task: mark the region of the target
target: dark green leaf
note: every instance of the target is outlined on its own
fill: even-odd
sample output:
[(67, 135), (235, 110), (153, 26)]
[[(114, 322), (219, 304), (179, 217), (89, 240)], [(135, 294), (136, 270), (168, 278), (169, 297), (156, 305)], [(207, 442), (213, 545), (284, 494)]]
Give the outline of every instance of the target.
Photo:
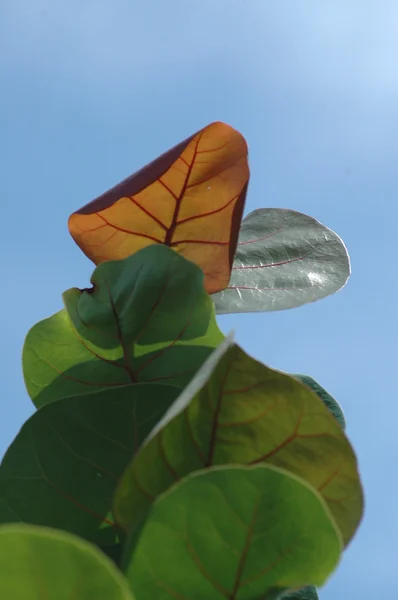
[(26, 339), (23, 354), (24, 375), (28, 391), (36, 406), (41, 406), (60, 398), (105, 388), (113, 389), (130, 383), (160, 381), (184, 387), (210, 353), (224, 338), (216, 324), (213, 305), (203, 286), (203, 271), (164, 245), (152, 245), (123, 260), (106, 262), (97, 267), (91, 279), (93, 286), (90, 290), (71, 289), (64, 294), (65, 309), (33, 326)]
[(316, 588), (313, 586), (307, 586), (298, 591), (289, 593), (287, 594), (283, 594), (280, 598), (280, 600), (319, 600), (319, 596), (318, 596)]
[(77, 537), (59, 531), (28, 525), (11, 525), (0, 527), (0, 598), (7, 600), (135, 600), (127, 581), (120, 572), (104, 554), (91, 545)]
[(330, 412), (334, 415), (336, 419), (342, 427), (345, 430), (346, 424), (343, 411), (338, 403), (317, 381), (310, 377), (305, 375), (298, 374), (294, 374), (293, 377), (297, 379), (303, 383), (311, 388), (321, 399)]
[[(205, 362), (198, 374), (202, 387), (197, 393), (193, 381), (156, 427), (128, 467), (118, 487), (115, 498), (115, 514), (118, 522), (127, 532), (135, 527), (140, 516), (151, 502), (174, 483), (193, 471), (216, 465), (235, 464), (255, 464), (265, 461), (300, 476), (318, 490), (327, 502), (347, 544), (360, 522), (363, 509), (363, 498), (355, 454), (341, 427), (318, 397), (310, 388), (288, 375), (266, 367), (245, 354), (239, 347), (234, 345), (223, 352), (215, 351), (221, 355), (211, 374)], [(207, 371), (207, 383), (202, 374)], [(191, 387), (193, 394), (187, 393)]]
[(121, 475), (141, 443), (162, 416), (178, 394), (179, 389), (163, 384), (137, 384), (69, 398), (52, 403), (36, 412), (25, 424), (4, 457), (0, 469), (0, 523), (22, 521), (68, 530), (100, 545), (112, 545), (119, 540), (120, 530), (115, 526), (111, 511), (114, 490)]
[(346, 282), (350, 274), (350, 263), (346, 249), (341, 239), (332, 231), (313, 218), (291, 210), (269, 208), (255, 210), (243, 220), (229, 286), (225, 290), (213, 295), (217, 313), (250, 312), (272, 311), (292, 308), (321, 299), (339, 290)]
[(328, 509), (318, 493), (298, 478), (279, 469), (264, 464), (252, 468), (240, 467), (215, 468), (197, 473), (183, 480), (157, 499), (145, 520), (133, 534), (123, 561), (125, 573), (137, 598), (168, 600), (193, 598), (211, 600), (275, 600), (283, 589), (302, 587), (310, 582), (321, 586), (337, 565), (342, 547), (341, 538)]
[(100, 549), (120, 568), (123, 552), (124, 548), (124, 545), (121, 541), (120, 543), (114, 544), (110, 546), (101, 546)]

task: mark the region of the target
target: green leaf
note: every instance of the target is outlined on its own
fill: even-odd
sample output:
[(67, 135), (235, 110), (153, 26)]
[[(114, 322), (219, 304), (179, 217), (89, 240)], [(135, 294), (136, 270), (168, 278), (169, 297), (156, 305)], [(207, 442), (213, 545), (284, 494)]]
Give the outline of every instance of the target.
[(338, 235), (311, 217), (291, 210), (270, 208), (254, 210), (243, 220), (229, 286), (225, 290), (213, 295), (217, 313), (256, 312), (279, 310), (292, 308), (321, 299), (336, 292), (344, 286), (350, 274), (350, 263), (346, 248)]
[[(327, 502), (346, 543), (351, 539), (361, 519), (363, 508), (363, 498), (355, 454), (341, 427), (319, 398), (305, 385), (288, 375), (266, 367), (246, 354), (235, 344), (224, 352), (206, 382), (201, 378), (201, 389), (190, 397), (184, 392), (185, 400), (181, 403), (181, 396), (177, 401), (179, 413), (173, 404), (161, 421), (162, 429), (157, 426), (128, 467), (116, 491), (114, 510), (117, 521), (127, 532), (135, 527), (140, 516), (154, 499), (177, 481), (193, 471), (216, 465), (269, 463), (300, 476), (318, 490)], [(205, 363), (198, 375), (208, 368)]]
[(312, 389), (321, 399), (330, 412), (331, 412), (344, 430), (346, 427), (346, 423), (343, 411), (338, 403), (317, 381), (307, 375), (295, 374), (292, 376), (306, 385)]
[(127, 581), (107, 557), (93, 546), (75, 536), (58, 531), (29, 525), (11, 525), (0, 527), (0, 597), (9, 600), (73, 600), (134, 600)]
[(64, 293), (65, 309), (37, 324), (28, 332), (23, 351), (23, 366), (26, 385), (31, 398), (38, 407), (64, 397), (106, 388), (111, 389), (132, 383), (160, 381), (184, 387), (210, 353), (224, 338), (216, 323), (212, 301), (204, 289), (202, 270), (166, 246), (152, 245), (123, 260), (105, 262), (96, 268), (91, 280), (93, 288), (84, 290), (74, 288)]
[(152, 438), (166, 425), (176, 416), (183, 411), (193, 398), (202, 388), (208, 381), (219, 362), (225, 354), (234, 344), (234, 335), (232, 331), (210, 355), (203, 364), (189, 383), (159, 421), (150, 433), (148, 437), (143, 443), (143, 445)]
[(112, 546), (100, 546), (100, 549), (120, 568), (123, 552), (124, 548), (124, 545), (121, 541), (120, 543), (111, 545)]
[(311, 583), (322, 585), (337, 565), (342, 547), (341, 538), (326, 506), (320, 496), (300, 479), (281, 470), (264, 465), (252, 468), (242, 467), (217, 468), (197, 473), (185, 479), (155, 501), (142, 525), (133, 533), (123, 562), (125, 573), (137, 598), (155, 598), (159, 600), (174, 600), (178, 598), (205, 598), (209, 600), (275, 600), (283, 590), (301, 586)]
[(316, 588), (313, 586), (306, 586), (306, 587), (301, 589), (301, 590), (285, 594), (280, 597), (280, 600), (320, 600)]
[(0, 522), (26, 522), (67, 530), (100, 545), (108, 546), (117, 543), (121, 534), (120, 529), (116, 527), (111, 512), (114, 491), (120, 477), (142, 442), (179, 393), (177, 388), (163, 384), (137, 384), (64, 399), (50, 404), (37, 411), (24, 425), (5, 455), (0, 467)]

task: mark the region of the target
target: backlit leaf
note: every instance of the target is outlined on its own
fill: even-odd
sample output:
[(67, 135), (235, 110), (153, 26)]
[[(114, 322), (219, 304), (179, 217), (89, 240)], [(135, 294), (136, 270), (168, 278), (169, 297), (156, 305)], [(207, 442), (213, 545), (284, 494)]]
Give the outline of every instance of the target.
[(146, 519), (132, 536), (123, 562), (126, 575), (137, 598), (152, 598), (160, 600), (192, 599), (223, 600), (276, 600), (284, 589), (299, 587), (309, 583), (323, 584), (338, 563), (342, 545), (340, 536), (325, 504), (317, 493), (300, 479), (281, 470), (262, 465), (253, 468), (241, 467), (218, 468), (194, 474), (173, 487), (153, 504)]
[[(127, 531), (135, 527), (139, 516), (155, 498), (177, 481), (193, 471), (216, 465), (269, 463), (300, 476), (318, 490), (328, 504), (346, 543), (351, 539), (361, 518), (363, 507), (362, 489), (358, 473), (356, 457), (340, 425), (312, 390), (290, 376), (267, 367), (245, 354), (238, 346), (233, 345), (223, 355), (199, 392), (186, 399), (185, 404), (177, 401), (180, 411), (177, 415), (172, 406), (162, 420), (164, 427), (154, 435), (151, 434), (127, 469), (116, 492), (114, 511), (118, 522)], [(167, 415), (174, 417), (167, 422)]]
[(0, 598), (7, 600), (134, 600), (127, 580), (105, 555), (93, 546), (75, 536), (54, 530), (27, 525), (0, 526)]
[(243, 220), (230, 281), (226, 289), (213, 296), (217, 313), (250, 312), (272, 311), (292, 308), (321, 299), (336, 292), (344, 286), (350, 274), (350, 264), (347, 251), (341, 239), (332, 231), (313, 218), (291, 210), (284, 209), (267, 208), (253, 211)]
[(100, 545), (117, 544), (121, 531), (115, 525), (111, 512), (113, 496), (118, 480), (142, 442), (176, 397), (179, 389), (163, 384), (138, 384), (64, 399), (45, 406), (34, 414), (24, 425), (5, 455), (0, 467), (0, 523), (25, 521), (30, 523), (68, 530)]
[(201, 267), (205, 274), (205, 288), (210, 293), (216, 292), (228, 286), (244, 206), (249, 175), (246, 142), (241, 134), (224, 123), (216, 122), (206, 127), (173, 148), (145, 167), (81, 209), (72, 214), (69, 220), (69, 231), (84, 253), (96, 264), (107, 260), (122, 259), (151, 244), (165, 244)]
[(37, 324), (28, 332), (23, 351), (23, 367), (26, 386), (33, 401), (38, 407), (63, 397), (106, 388), (112, 389), (132, 383), (160, 381), (184, 386), (211, 352), (224, 337), (216, 325), (213, 305), (203, 286), (203, 274), (200, 268), (163, 245), (153, 245), (124, 260), (107, 262), (97, 267), (91, 279), (93, 288), (84, 290), (74, 288), (64, 293), (65, 309)]

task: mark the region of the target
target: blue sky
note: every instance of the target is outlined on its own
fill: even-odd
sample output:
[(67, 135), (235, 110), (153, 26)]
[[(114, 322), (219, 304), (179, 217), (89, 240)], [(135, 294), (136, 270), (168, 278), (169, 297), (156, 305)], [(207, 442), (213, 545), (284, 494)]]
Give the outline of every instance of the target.
[(69, 214), (184, 138), (214, 120), (223, 120), (241, 131), (248, 140), (252, 173), (246, 212), (259, 207), (287, 207), (312, 215), (341, 235), (350, 250), (353, 274), (343, 291), (323, 301), (290, 311), (222, 317), (219, 324), (226, 332), (234, 327), (238, 342), (253, 356), (278, 369), (312, 375), (342, 403), (348, 423), (348, 433), (358, 454), (367, 500), (365, 521), (336, 572), (321, 593), (322, 600), (374, 600), (389, 595), (397, 586), (396, 549), (398, 530), (396, 459), (398, 451), (396, 390), (395, 386), (397, 322), (395, 309), (398, 289), (394, 257), (396, 250), (398, 131), (398, 5), (397, 1), (337, 0), (331, 2), (268, 0), (157, 0), (135, 2), (131, 0), (9, 0), (0, 4), (0, 171), (2, 187), (1, 260), (3, 290), (0, 315), (3, 340), (1, 347), (2, 398), (0, 449), (3, 453), (32, 409), (22, 381), (21, 351), (25, 334), (35, 322), (61, 309), (61, 292), (72, 286), (86, 286), (93, 267), (71, 239), (66, 228)]

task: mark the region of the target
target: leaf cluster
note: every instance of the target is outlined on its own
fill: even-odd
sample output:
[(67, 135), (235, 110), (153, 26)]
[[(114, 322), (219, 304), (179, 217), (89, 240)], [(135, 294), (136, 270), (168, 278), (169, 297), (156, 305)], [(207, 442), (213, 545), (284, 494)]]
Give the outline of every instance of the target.
[(69, 232), (85, 254), (97, 265), (87, 289), (72, 288), (63, 294), (64, 309), (31, 327), (22, 350), (25, 385), (37, 411), (28, 419), (5, 454), (0, 467), (0, 594), (6, 599), (187, 600), (316, 600), (318, 591), (335, 568), (362, 519), (363, 495), (355, 454), (344, 431), (345, 419), (337, 402), (311, 377), (280, 372), (256, 361), (218, 328), (215, 314), (278, 310), (296, 307), (334, 293), (344, 285), (351, 271), (347, 251), (339, 237), (315, 219), (288, 209), (258, 209), (242, 220), (249, 179), (247, 145), (242, 135), (223, 123), (212, 123), (69, 217)]

